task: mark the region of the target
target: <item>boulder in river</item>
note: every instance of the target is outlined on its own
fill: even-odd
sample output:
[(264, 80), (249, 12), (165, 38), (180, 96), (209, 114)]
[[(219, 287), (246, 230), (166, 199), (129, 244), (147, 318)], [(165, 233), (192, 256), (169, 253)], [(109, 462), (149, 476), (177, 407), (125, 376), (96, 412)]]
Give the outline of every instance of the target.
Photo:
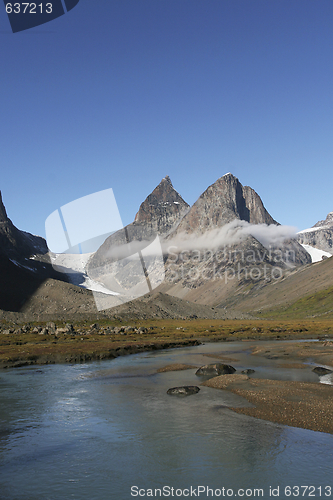
[(196, 375), (209, 376), (217, 376), (225, 374), (233, 374), (236, 370), (235, 368), (229, 365), (220, 363), (215, 363), (217, 364), (211, 364), (205, 365), (201, 367), (196, 371)]
[(318, 366), (311, 370), (317, 374), (317, 375), (322, 376), (327, 374), (332, 373), (332, 370), (322, 367)]
[(170, 388), (167, 392), (167, 394), (171, 395), (182, 396), (187, 396), (195, 394), (199, 392), (200, 390), (200, 388), (196, 386), (182, 386), (178, 387)]
[(244, 369), (246, 370), (242, 370), (241, 373), (244, 374), (251, 374), (255, 373), (255, 370), (251, 369)]

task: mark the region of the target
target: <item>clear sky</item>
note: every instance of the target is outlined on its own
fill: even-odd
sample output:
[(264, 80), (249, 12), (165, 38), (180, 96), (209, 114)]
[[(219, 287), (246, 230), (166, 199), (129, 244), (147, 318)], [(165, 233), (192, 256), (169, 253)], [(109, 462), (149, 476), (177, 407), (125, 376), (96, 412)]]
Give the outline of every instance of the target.
[(294, 225), (301, 229), (311, 226), (333, 209), (333, 0), (80, 0), (79, 4), (67, 14), (45, 25), (13, 35), (3, 6), (0, 11), (0, 121), (0, 187), (8, 215), (20, 229), (45, 236), (44, 221), (55, 209), (78, 198), (103, 189), (113, 188), (123, 223), (131, 223), (140, 204), (165, 175), (169, 175), (174, 186), (190, 205), (207, 187), (226, 172), (235, 174), (243, 185), (249, 185), (258, 192), (271, 215), (280, 223)]

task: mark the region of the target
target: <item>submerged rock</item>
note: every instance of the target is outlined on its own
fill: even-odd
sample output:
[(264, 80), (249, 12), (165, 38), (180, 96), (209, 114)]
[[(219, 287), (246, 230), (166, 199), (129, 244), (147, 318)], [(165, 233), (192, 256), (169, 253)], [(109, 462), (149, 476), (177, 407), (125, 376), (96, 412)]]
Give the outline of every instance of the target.
[(241, 373), (244, 374), (251, 374), (255, 373), (255, 370), (251, 369), (244, 369), (246, 370), (242, 370)]
[(319, 367), (315, 367), (312, 371), (318, 375), (320, 376), (325, 375), (331, 373), (333, 373), (332, 370), (323, 367), (317, 366)]
[(183, 396), (187, 396), (195, 394), (199, 392), (200, 390), (200, 388), (196, 386), (180, 386), (182, 387), (178, 387), (170, 388), (167, 392), (167, 394), (172, 395)]
[(229, 365), (224, 364), (220, 363), (215, 363), (217, 364), (213, 364), (205, 365), (201, 367), (196, 371), (196, 375), (209, 376), (217, 376), (225, 374), (233, 374), (236, 370), (235, 368)]

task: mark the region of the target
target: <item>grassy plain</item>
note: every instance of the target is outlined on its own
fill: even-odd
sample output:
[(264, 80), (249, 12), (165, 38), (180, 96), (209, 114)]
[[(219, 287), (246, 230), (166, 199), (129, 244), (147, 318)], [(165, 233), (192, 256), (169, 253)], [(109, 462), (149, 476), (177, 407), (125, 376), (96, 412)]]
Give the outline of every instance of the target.
[[(244, 341), (253, 340), (320, 338), (333, 337), (333, 323), (329, 320), (214, 320), (189, 319), (183, 320), (163, 319), (131, 321), (124, 323), (104, 319), (92, 326), (92, 321), (77, 322), (73, 324), (74, 331), (70, 333), (44, 334), (33, 332), (34, 327), (45, 327), (46, 323), (25, 323), (27, 332), (22, 332), (22, 325), (16, 324), (0, 323), (0, 368), (32, 364), (63, 363), (85, 362), (89, 360), (108, 359), (127, 354), (148, 350), (175, 347), (179, 345), (191, 345), (198, 342), (229, 341), (240, 340)], [(112, 327), (130, 326), (138, 328), (143, 326), (148, 331), (142, 334), (134, 332), (124, 333), (112, 333)], [(63, 328), (66, 323), (56, 323), (57, 328)]]

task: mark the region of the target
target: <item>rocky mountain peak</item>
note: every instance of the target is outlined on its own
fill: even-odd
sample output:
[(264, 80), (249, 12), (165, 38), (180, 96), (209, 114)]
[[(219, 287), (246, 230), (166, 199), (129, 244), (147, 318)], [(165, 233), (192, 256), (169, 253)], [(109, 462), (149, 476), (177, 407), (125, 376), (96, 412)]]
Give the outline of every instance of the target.
[(19, 260), (35, 253), (44, 254), (48, 252), (46, 242), (43, 238), (29, 234), (16, 228), (10, 219), (8, 218), (6, 210), (2, 200), (1, 191), (0, 194), (0, 253)]
[(333, 212), (329, 212), (325, 220), (319, 221), (313, 226), (313, 228), (326, 227), (332, 227), (333, 225)]
[(4, 204), (3, 205), (1, 190), (0, 192), (0, 222), (3, 222), (8, 221), (8, 218)]
[(135, 217), (134, 224), (138, 223), (142, 223), (154, 226), (155, 231), (162, 234), (172, 227), (177, 220), (182, 217), (184, 213), (189, 209), (189, 206), (180, 195), (173, 187), (170, 177), (166, 176), (145, 200), (141, 205)]
[(176, 231), (186, 233), (197, 232), (201, 233), (214, 228), (220, 227), (236, 219), (243, 220), (255, 224), (265, 223), (268, 224), (278, 224), (270, 215), (265, 208), (260, 197), (253, 189), (248, 186), (243, 186), (237, 178), (229, 172), (218, 179), (215, 183), (208, 187), (191, 208), (187, 215), (182, 220)]
[(183, 217), (189, 211), (189, 205), (185, 202), (181, 196), (173, 187), (170, 177), (166, 176), (161, 181), (155, 189), (147, 197), (141, 205), (136, 215), (133, 223), (127, 225), (124, 229), (120, 230), (108, 237), (92, 258), (90, 259), (88, 268), (90, 273), (94, 273), (94, 269), (104, 266), (107, 258), (112, 254), (113, 249), (120, 245), (124, 245), (133, 241), (141, 241), (143, 242), (155, 239), (156, 235), (165, 235), (172, 231)]

